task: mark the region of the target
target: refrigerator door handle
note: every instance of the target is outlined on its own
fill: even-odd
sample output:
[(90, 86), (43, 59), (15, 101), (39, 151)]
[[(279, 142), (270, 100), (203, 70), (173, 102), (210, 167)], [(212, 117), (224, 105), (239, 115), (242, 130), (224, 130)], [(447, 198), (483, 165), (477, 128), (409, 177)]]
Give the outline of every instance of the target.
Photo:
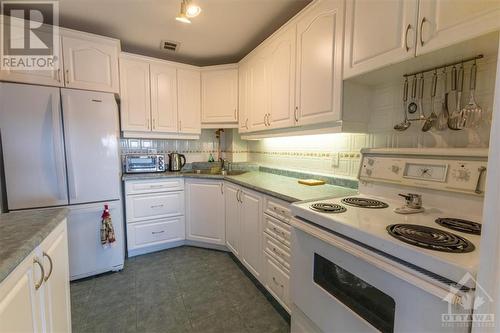
[(66, 139), (66, 155), (67, 167), (68, 181), (69, 195), (70, 199), (76, 200), (77, 196), (77, 186), (74, 173), (74, 165), (72, 157), (71, 140), (67, 140), (71, 137), (70, 123), (69, 119), (71, 110), (69, 104), (69, 96), (61, 93), (61, 97), (63, 110), (66, 110), (65, 114), (63, 118), (64, 128)]
[(62, 133), (61, 122), (61, 110), (58, 101), (52, 109), (52, 119), (53, 141), (53, 146), (54, 160), (56, 168), (59, 199), (63, 200), (67, 199), (66, 182), (66, 176), (64, 168), (65, 163), (64, 158), (64, 150)]

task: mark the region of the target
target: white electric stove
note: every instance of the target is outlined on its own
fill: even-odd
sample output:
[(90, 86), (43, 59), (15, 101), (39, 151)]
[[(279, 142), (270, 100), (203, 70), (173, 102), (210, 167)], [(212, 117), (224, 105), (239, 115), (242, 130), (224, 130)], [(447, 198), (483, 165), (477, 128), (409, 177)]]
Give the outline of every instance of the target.
[[(291, 204), (292, 212), (296, 217), (293, 221), (292, 268), (292, 295), (296, 307), (324, 332), (351, 331), (420, 331), (424, 330), (441, 331), (468, 331), (470, 323), (466, 319), (461, 325), (442, 315), (459, 313), (471, 314), (477, 268), (479, 263), (481, 220), (486, 175), (487, 149), (363, 149), (359, 175), (359, 195)], [(405, 200), (399, 194), (420, 196), (423, 206), (407, 208)]]

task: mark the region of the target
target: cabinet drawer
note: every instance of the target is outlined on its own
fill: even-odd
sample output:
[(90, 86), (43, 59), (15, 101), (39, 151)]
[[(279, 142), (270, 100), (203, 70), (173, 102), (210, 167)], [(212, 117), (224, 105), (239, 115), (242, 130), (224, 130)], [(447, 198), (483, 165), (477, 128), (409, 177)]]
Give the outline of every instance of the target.
[(127, 196), (126, 199), (126, 203), (127, 223), (131, 223), (145, 220), (162, 218), (175, 216), (184, 215), (184, 191), (179, 192), (170, 192), (150, 194)]
[(168, 179), (156, 180), (149, 180), (127, 181), (125, 183), (125, 191), (126, 195), (130, 195), (151, 193), (171, 191), (179, 191), (184, 189), (184, 180), (181, 178), (166, 178)]
[(264, 215), (264, 230), (268, 235), (272, 237), (279, 242), (289, 248), (290, 246), (291, 233), (290, 230), (290, 225), (284, 223), (277, 219), (267, 215)]
[(264, 242), (264, 252), (274, 258), (278, 262), (282, 265), (288, 270), (290, 269), (290, 250), (283, 245), (281, 245), (276, 241), (266, 234), (264, 234), (265, 241)]
[(144, 222), (127, 225), (128, 239), (128, 249), (131, 250), (143, 247), (157, 244), (182, 240), (185, 238), (185, 225), (183, 216), (178, 217)]
[(266, 197), (265, 208), (265, 213), (266, 213), (276, 218), (277, 218), (286, 223), (289, 223), (291, 218), (292, 218), (292, 214), (289, 208), (289, 203), (286, 202), (278, 199), (268, 197), (267, 199)]
[(290, 280), (289, 276), (279, 263), (274, 260), (274, 258), (266, 254), (265, 258), (266, 280), (266, 287), (271, 294), (283, 305), (288, 312), (290, 312), (289, 281)]

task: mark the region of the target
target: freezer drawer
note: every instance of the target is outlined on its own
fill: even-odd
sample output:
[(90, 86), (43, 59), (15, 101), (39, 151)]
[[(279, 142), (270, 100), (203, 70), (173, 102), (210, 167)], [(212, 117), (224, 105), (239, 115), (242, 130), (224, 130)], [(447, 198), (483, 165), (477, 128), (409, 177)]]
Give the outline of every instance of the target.
[[(125, 243), (122, 207), (122, 201), (100, 202), (99, 203), (73, 206), (69, 206), (70, 212), (68, 219), (70, 279), (73, 280), (102, 273), (107, 271), (118, 270), (123, 268), (125, 253)], [(101, 217), (105, 203), (109, 205), (110, 213), (115, 231), (116, 241), (113, 246), (107, 248), (103, 248), (100, 241)]]
[(171, 242), (180, 241), (185, 239), (185, 222), (183, 216), (170, 218), (129, 224), (127, 227), (128, 243), (128, 250), (135, 250), (139, 248), (162, 244)]
[(184, 215), (184, 191), (179, 191), (177, 192), (169, 192), (135, 195), (128, 195), (126, 198), (127, 223), (133, 223), (146, 220), (164, 218), (182, 215)]

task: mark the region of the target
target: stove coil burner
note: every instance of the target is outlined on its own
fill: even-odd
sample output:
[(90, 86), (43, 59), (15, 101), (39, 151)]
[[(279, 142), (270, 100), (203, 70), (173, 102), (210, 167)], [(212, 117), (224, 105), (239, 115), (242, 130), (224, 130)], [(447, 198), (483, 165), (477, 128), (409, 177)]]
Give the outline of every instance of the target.
[(439, 218), (434, 221), (440, 225), (447, 228), (458, 231), (471, 234), (480, 235), (481, 233), (481, 224), (472, 221), (455, 218)]
[(372, 199), (365, 198), (359, 197), (349, 197), (347, 198), (341, 199), (342, 203), (352, 206), (357, 207), (374, 209), (383, 208), (387, 208), (388, 204), (384, 203), (384, 202)]
[(346, 211), (346, 208), (338, 204), (322, 202), (323, 203), (315, 203), (310, 205), (311, 209), (321, 212), (326, 213), (341, 213)]
[(407, 224), (393, 224), (386, 228), (390, 235), (406, 243), (420, 247), (444, 252), (459, 253), (463, 253), (472, 252), (476, 247), (468, 240), (452, 233), (438, 229), (419, 225)]

